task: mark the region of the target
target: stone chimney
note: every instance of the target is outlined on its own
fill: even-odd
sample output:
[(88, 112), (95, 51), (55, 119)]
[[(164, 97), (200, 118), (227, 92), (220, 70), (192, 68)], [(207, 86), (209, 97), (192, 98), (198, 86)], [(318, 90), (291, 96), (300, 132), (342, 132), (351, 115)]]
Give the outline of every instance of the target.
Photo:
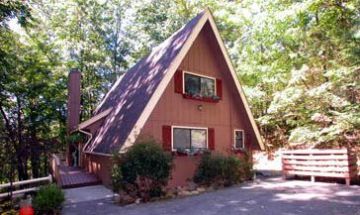
[(76, 69), (72, 69), (69, 74), (68, 79), (68, 94), (67, 115), (67, 129), (68, 133), (69, 133), (75, 129), (79, 124), (80, 119), (81, 103), (81, 72)]

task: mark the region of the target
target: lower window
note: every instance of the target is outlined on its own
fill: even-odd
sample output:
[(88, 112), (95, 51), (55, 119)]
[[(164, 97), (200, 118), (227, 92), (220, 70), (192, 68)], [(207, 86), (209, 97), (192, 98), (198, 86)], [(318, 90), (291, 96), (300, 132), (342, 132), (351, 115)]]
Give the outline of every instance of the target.
[(195, 128), (191, 128), (173, 127), (173, 140), (172, 149), (175, 150), (191, 150), (206, 149), (207, 147), (207, 129)]
[(244, 137), (244, 131), (242, 130), (235, 130), (234, 133), (234, 148), (237, 149), (243, 149), (245, 148)]

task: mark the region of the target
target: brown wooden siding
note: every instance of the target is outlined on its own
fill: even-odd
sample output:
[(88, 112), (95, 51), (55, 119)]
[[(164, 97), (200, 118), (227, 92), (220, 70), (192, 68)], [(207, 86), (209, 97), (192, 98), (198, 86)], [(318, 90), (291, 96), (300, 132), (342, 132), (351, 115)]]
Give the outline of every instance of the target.
[[(170, 82), (160, 100), (151, 114), (140, 135), (152, 136), (161, 142), (162, 138), (162, 126), (167, 125), (174, 125), (215, 128), (215, 151), (227, 154), (233, 154), (234, 129), (243, 129), (245, 132), (245, 146), (250, 150), (259, 148), (248, 117), (235, 85), (232, 80), (230, 72), (227, 67), (226, 63), (212, 33), (209, 25), (207, 23), (199, 36), (195, 41), (179, 68), (180, 70), (184, 70), (221, 79), (223, 87), (222, 91), (223, 97), (218, 103), (211, 103), (186, 99), (180, 93), (175, 93), (174, 77)], [(189, 170), (178, 167), (181, 171), (174, 170), (173, 179), (177, 181), (170, 184), (181, 184), (185, 182), (179, 179), (179, 175), (186, 174), (180, 178), (191, 177), (195, 168), (189, 166)], [(175, 158), (175, 166), (183, 166), (186, 158)], [(198, 110), (199, 105), (203, 106), (202, 111)]]
[(83, 163), (85, 170), (96, 175), (102, 182), (104, 185), (109, 186), (111, 185), (111, 177), (112, 161), (110, 156), (104, 156), (92, 154), (84, 154), (83, 157)]
[[(182, 62), (179, 69), (213, 77), (223, 79), (223, 99), (216, 103), (210, 103), (188, 99), (184, 99), (182, 95), (174, 92), (174, 79), (170, 82), (160, 100), (147, 121), (142, 131), (142, 135), (150, 135), (161, 141), (162, 133), (162, 125), (175, 125), (209, 127), (215, 128), (215, 147), (217, 151), (226, 152), (231, 149), (233, 142), (233, 129), (243, 129), (245, 132), (245, 143), (247, 147), (258, 148), (255, 136), (235, 85), (232, 81), (230, 74), (219, 49), (215, 44), (215, 39), (211, 33), (206, 31), (211, 30), (207, 24)], [(198, 111), (198, 104), (203, 106), (202, 111)]]

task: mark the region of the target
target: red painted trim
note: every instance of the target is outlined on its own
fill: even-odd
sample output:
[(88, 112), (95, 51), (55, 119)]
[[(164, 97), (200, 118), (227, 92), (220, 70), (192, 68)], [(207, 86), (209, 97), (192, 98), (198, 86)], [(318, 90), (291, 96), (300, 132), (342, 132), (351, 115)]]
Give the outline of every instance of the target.
[(162, 128), (163, 145), (163, 149), (166, 151), (171, 151), (172, 145), (171, 147), (172, 137), (172, 130), (171, 126), (164, 125)]
[(215, 150), (215, 133), (214, 128), (208, 128), (208, 149), (211, 150)]
[(216, 79), (216, 93), (218, 97), (220, 97), (221, 100), (222, 98), (222, 80), (220, 79)]
[(182, 94), (183, 92), (183, 71), (181, 70), (177, 70), (174, 76), (174, 81), (175, 93), (179, 93)]

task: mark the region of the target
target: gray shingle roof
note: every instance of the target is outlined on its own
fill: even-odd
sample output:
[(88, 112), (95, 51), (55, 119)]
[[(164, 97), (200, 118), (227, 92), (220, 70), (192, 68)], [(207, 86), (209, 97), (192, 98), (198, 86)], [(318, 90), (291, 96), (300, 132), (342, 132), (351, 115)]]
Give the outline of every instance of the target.
[(142, 59), (124, 74), (118, 82), (117, 80), (96, 110), (95, 114), (100, 113), (112, 107), (111, 113), (106, 118), (103, 124), (86, 147), (85, 151), (108, 154), (119, 151), (120, 148), (124, 143), (159, 84), (167, 72), (169, 67), (179, 53), (184, 44), (188, 39), (191, 33), (198, 22), (205, 12), (202, 12), (162, 43), (153, 49), (150, 54)]

